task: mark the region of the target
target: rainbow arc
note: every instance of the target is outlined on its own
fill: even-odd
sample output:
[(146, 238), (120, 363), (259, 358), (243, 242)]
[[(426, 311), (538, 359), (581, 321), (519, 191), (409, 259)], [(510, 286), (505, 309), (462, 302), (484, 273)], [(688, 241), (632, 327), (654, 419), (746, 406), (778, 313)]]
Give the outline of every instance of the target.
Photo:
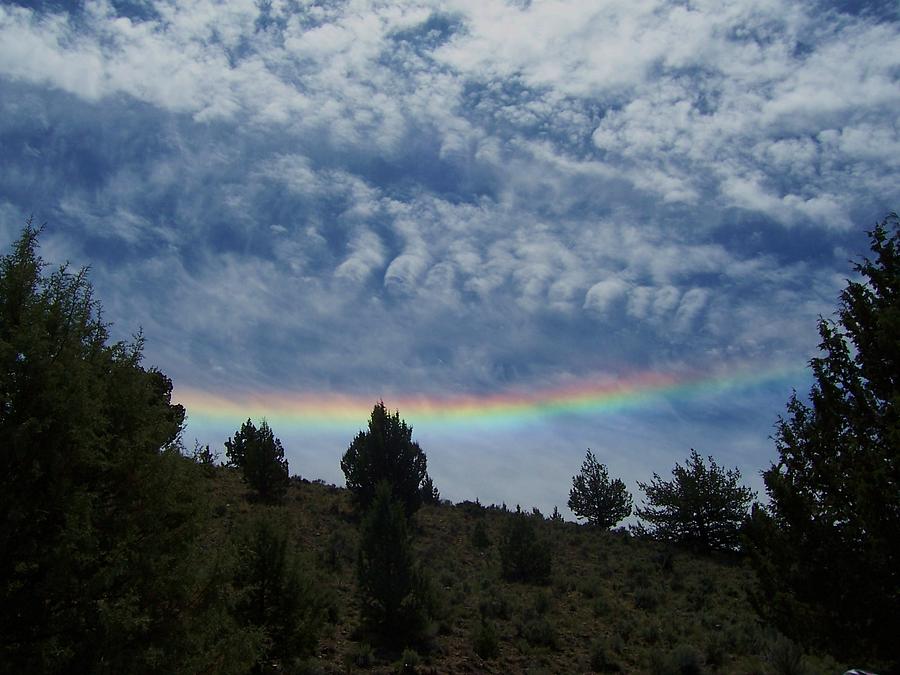
[(376, 392), (371, 396), (305, 392), (246, 392), (229, 396), (188, 388), (177, 387), (172, 398), (187, 408), (190, 424), (217, 425), (248, 418), (258, 419), (264, 417), (278, 430), (364, 427), (375, 402), (382, 400), (392, 410), (399, 410), (402, 417), (412, 424), (420, 426), (488, 425), (513, 426), (545, 418), (571, 414), (602, 414), (648, 405), (666, 398), (684, 399), (779, 382), (798, 381), (804, 368), (747, 369), (727, 374), (671, 374), (647, 372), (625, 377), (594, 377), (545, 388), (517, 389), (485, 394), (433, 396)]

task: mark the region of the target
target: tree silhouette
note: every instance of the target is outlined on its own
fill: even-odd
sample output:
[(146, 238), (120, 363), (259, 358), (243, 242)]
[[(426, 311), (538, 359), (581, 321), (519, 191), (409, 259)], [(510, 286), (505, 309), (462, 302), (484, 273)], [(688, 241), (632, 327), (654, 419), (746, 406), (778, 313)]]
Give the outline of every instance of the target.
[(309, 576), (302, 568), (289, 543), (285, 529), (270, 516), (254, 518), (240, 538), (238, 559), (233, 583), (238, 593), (235, 614), (241, 624), (260, 633), (264, 647), (260, 651), (254, 672), (271, 672), (262, 666), (276, 658), (283, 665), (300, 656), (308, 656), (314, 651), (324, 619), (325, 608)]
[(432, 499), (437, 499), (438, 494), (427, 474), (427, 462), (425, 454), (417, 443), (412, 440), (412, 427), (400, 419), (399, 412), (389, 413), (383, 402), (378, 402), (372, 411), (367, 430), (358, 433), (341, 460), (341, 468), (346, 478), (346, 484), (358, 508), (366, 510), (374, 499), (377, 486), (382, 482), (387, 482), (391, 487), (393, 496), (401, 502), (407, 515), (416, 511), (422, 504), (423, 488), (428, 489)]
[(589, 523), (605, 529), (608, 529), (632, 513), (632, 497), (620, 479), (610, 481), (606, 466), (598, 462), (592, 452), (588, 450), (580, 473), (574, 477), (568, 503), (569, 508), (580, 518), (587, 519)]
[(373, 500), (360, 528), (360, 545), (357, 572), (359, 587), (363, 602), (362, 609), (364, 625), (382, 643), (392, 647), (398, 647), (418, 641), (430, 611), (430, 595), (425, 578), (415, 562), (403, 504), (394, 498), (390, 484), (383, 480), (378, 484)]
[(229, 658), (229, 672), (240, 671), (247, 663), (228, 646), (232, 627), (215, 609), (192, 601), (203, 592), (203, 571), (193, 560), (202, 523), (198, 494), (199, 468), (179, 452), (184, 409), (171, 402), (172, 383), (164, 374), (141, 366), (143, 340), (111, 344), (84, 269), (74, 273), (63, 267), (47, 276), (36, 250), (39, 231), (29, 222), (10, 254), (0, 259), (0, 579), (0, 670), (7, 672), (203, 672), (222, 655)]
[(770, 502), (768, 509), (757, 509), (748, 532), (758, 572), (768, 593), (774, 598), (770, 606), (774, 618), (789, 632), (853, 656), (877, 654), (900, 670), (894, 625), (900, 613), (900, 219), (893, 213), (869, 233), (873, 257), (854, 266), (861, 280), (849, 282), (841, 294), (836, 321), (819, 319), (822, 356), (810, 360), (815, 381), (806, 404), (793, 394), (787, 405), (788, 417), (779, 419), (774, 440), (780, 458), (763, 475)]
[(637, 515), (650, 526), (639, 524), (636, 530), (659, 540), (687, 545), (701, 551), (737, 549), (740, 539), (740, 529), (747, 517), (753, 492), (740, 484), (741, 474), (737, 469), (723, 470), (710, 455), (708, 468), (701, 456), (694, 449), (683, 467), (676, 463), (672, 481), (664, 481), (655, 472), (650, 484), (638, 482), (639, 487), (646, 493), (645, 507), (636, 509)]
[(227, 457), (230, 465), (238, 467), (242, 470), (245, 482), (252, 487), (262, 501), (279, 501), (284, 497), (289, 483), (288, 463), (284, 456), (284, 448), (264, 419), (258, 430), (249, 418), (234, 435), (225, 444)]
[(516, 512), (507, 516), (498, 546), (503, 577), (511, 581), (519, 581), (529, 583), (543, 584), (548, 583), (552, 567), (552, 555), (549, 542), (537, 533), (536, 526), (543, 519), (538, 515), (527, 515), (517, 508)]

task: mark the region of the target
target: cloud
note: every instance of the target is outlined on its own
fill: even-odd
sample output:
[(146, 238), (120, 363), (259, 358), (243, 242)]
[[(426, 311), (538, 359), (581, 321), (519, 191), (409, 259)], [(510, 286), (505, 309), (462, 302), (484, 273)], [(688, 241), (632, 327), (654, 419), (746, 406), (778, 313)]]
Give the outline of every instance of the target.
[(350, 255), (338, 265), (335, 271), (336, 277), (356, 282), (361, 282), (384, 264), (385, 260), (384, 250), (380, 239), (377, 234), (369, 230), (363, 229), (349, 245)]
[(625, 296), (628, 290), (628, 284), (618, 278), (609, 278), (595, 284), (586, 292), (583, 308), (593, 310), (602, 314), (606, 312), (616, 301)]
[[(77, 8), (0, 6), (0, 233), (8, 243), (28, 212), (48, 221), (47, 256), (92, 264), (98, 292), (122, 337), (144, 325), (149, 359), (177, 380), (214, 388), (249, 387), (364, 392), (494, 393), (508, 387), (549, 387), (594, 373), (703, 370), (734, 363), (805, 363), (816, 345), (815, 317), (831, 312), (851, 257), (864, 249), (863, 229), (898, 205), (900, 29), (895, 18), (785, 0), (670, 3), (653, 1), (498, 3), (452, 0), (440, 8), (417, 1), (340, 3), (151, 1), (125, 16), (117, 3), (89, 0)], [(699, 415), (670, 404), (658, 419), (680, 430), (622, 443), (635, 455), (620, 465), (634, 476), (682, 442), (681, 460), (692, 432), (675, 420)], [(638, 423), (618, 420), (598, 436), (611, 448)], [(728, 422), (744, 448), (762, 447), (753, 431)], [(566, 440), (592, 444), (591, 420)], [(566, 434), (553, 424), (542, 441)], [(576, 471), (584, 447), (569, 456)]]

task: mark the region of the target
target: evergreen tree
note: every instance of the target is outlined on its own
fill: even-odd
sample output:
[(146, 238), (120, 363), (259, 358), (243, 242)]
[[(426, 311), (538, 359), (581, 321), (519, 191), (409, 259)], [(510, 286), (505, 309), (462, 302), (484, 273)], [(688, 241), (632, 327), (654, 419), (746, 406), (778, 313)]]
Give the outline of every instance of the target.
[(365, 511), (374, 499), (377, 486), (384, 480), (390, 485), (394, 496), (403, 504), (406, 514), (410, 515), (422, 505), (423, 486), (430, 485), (431, 499), (437, 499), (438, 494), (427, 474), (427, 460), (418, 443), (412, 440), (412, 428), (399, 418), (399, 412), (389, 413), (381, 401), (374, 408), (366, 430), (358, 433), (341, 460), (341, 467), (346, 479), (346, 484), (359, 508)]
[(399, 647), (416, 642), (421, 635), (429, 614), (431, 597), (425, 577), (415, 564), (403, 504), (393, 497), (391, 486), (386, 480), (377, 485), (374, 498), (360, 528), (360, 545), (357, 571), (359, 587), (363, 599), (362, 612), (365, 626), (382, 643), (391, 647)]
[(511, 581), (519, 581), (529, 583), (543, 584), (548, 583), (552, 567), (552, 557), (549, 543), (537, 534), (536, 524), (543, 519), (538, 516), (524, 514), (518, 506), (516, 512), (507, 518), (499, 544), (499, 550), (503, 577)]
[(854, 266), (860, 280), (849, 282), (841, 296), (836, 321), (819, 319), (822, 356), (810, 360), (815, 381), (806, 404), (794, 394), (787, 405), (788, 417), (778, 419), (775, 440), (779, 461), (763, 473), (770, 507), (756, 510), (748, 532), (760, 578), (772, 599), (768, 610), (784, 629), (799, 638), (815, 641), (850, 656), (879, 656), (900, 670), (895, 627), (900, 611), (900, 221), (894, 213), (869, 232), (873, 257)]
[(421, 500), (423, 504), (428, 504), (435, 505), (440, 503), (440, 494), (438, 489), (434, 486), (432, 478), (426, 474), (425, 478), (420, 489)]
[(676, 463), (672, 481), (663, 481), (655, 472), (650, 484), (638, 482), (639, 487), (646, 493), (645, 507), (636, 509), (637, 516), (647, 522), (650, 528), (638, 524), (636, 530), (659, 540), (687, 545), (702, 551), (721, 550), (735, 550), (739, 545), (741, 528), (747, 517), (753, 492), (740, 484), (740, 472), (736, 469), (724, 471), (710, 455), (708, 468), (701, 456), (693, 448), (684, 468)]
[(258, 654), (255, 672), (276, 672), (283, 669), (292, 659), (313, 655), (324, 620), (324, 606), (309, 577), (302, 569), (289, 543), (284, 529), (269, 515), (252, 520), (245, 534), (241, 537), (237, 568), (234, 583), (239, 595), (234, 612), (241, 625), (260, 635), (263, 647)]
[(592, 452), (588, 450), (580, 473), (574, 477), (568, 503), (569, 508), (580, 518), (585, 518), (590, 523), (607, 530), (632, 513), (632, 497), (620, 479), (610, 481), (606, 466), (598, 462)]
[(244, 481), (254, 489), (263, 501), (279, 501), (285, 496), (289, 483), (288, 465), (281, 442), (275, 436), (264, 419), (258, 430), (249, 418), (234, 436), (225, 443), (227, 457), (230, 465), (238, 467), (242, 470)]
[[(142, 341), (108, 344), (109, 337), (84, 270), (72, 274), (65, 266), (48, 276), (36, 251), (38, 231), (29, 223), (10, 254), (0, 259), (0, 579), (0, 661), (7, 672), (195, 672), (210, 668), (219, 647), (226, 653), (230, 628), (215, 618), (215, 609), (197, 601), (206, 583), (195, 544), (203, 525), (196, 466), (181, 454), (179, 438), (185, 410), (171, 402), (171, 383), (161, 372), (141, 367)], [(236, 654), (231, 665), (240, 669), (241, 659)]]

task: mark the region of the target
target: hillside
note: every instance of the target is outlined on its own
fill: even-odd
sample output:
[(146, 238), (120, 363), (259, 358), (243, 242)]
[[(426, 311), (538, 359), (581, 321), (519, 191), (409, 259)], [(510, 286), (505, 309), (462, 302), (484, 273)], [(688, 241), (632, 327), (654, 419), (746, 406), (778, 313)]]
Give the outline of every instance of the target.
[[(542, 586), (505, 582), (501, 577), (497, 543), (509, 512), (472, 503), (425, 506), (414, 516), (414, 551), (430, 577), (439, 608), (427, 640), (413, 652), (385, 652), (372, 649), (359, 631), (360, 609), (356, 592), (355, 569), (358, 524), (345, 489), (294, 477), (283, 506), (266, 506), (250, 501), (237, 471), (219, 467), (210, 472), (207, 484), (215, 527), (212, 535), (221, 545), (226, 534), (256, 516), (285, 523), (291, 542), (328, 605), (328, 619), (312, 659), (284, 666), (291, 672), (345, 673), (349, 672), (402, 673), (404, 656), (410, 673), (567, 673), (600, 672), (655, 673), (839, 673), (844, 667), (828, 657), (806, 654), (757, 618), (750, 599), (756, 591), (752, 570), (733, 556), (703, 557), (617, 532), (604, 532), (567, 522), (540, 519), (538, 531), (552, 545), (553, 567), (550, 583)], [(482, 659), (475, 650), (482, 621), (496, 631), (497, 656)], [(472, 540), (477, 522), (483, 521), (489, 544), (479, 549)]]

